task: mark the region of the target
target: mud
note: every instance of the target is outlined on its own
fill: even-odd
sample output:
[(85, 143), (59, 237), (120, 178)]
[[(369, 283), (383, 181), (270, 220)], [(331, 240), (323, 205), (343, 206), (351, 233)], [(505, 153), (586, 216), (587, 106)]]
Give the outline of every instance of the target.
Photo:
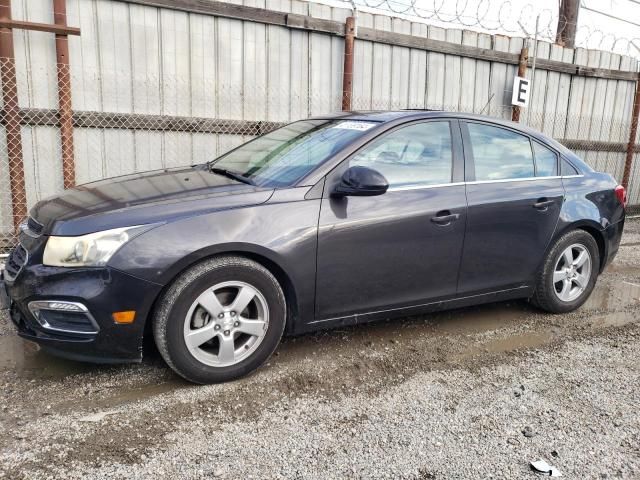
[[(457, 360), (468, 358), (479, 353), (501, 353), (537, 347), (550, 343), (563, 333), (554, 325), (542, 332), (521, 333), (522, 326), (544, 315), (523, 300), (477, 306), (432, 314), (320, 332), (299, 337), (285, 338), (270, 363), (276, 362), (282, 367), (306, 361), (313, 357), (338, 358), (352, 354), (354, 350), (374, 348), (387, 351), (396, 346), (411, 348), (415, 340), (426, 336), (435, 341), (441, 337), (445, 342), (452, 337), (474, 338), (489, 332), (501, 333), (500, 337), (485, 343), (474, 341), (466, 348), (460, 343), (460, 351), (453, 357)], [(82, 378), (83, 374), (93, 375), (118, 371), (128, 367), (96, 365), (62, 359), (44, 352), (34, 343), (21, 339), (10, 331), (0, 337), (0, 372), (11, 373), (15, 380), (35, 381), (42, 380), (54, 381), (68, 377)], [(613, 266), (599, 282), (585, 305), (579, 310), (579, 314), (588, 315), (590, 319), (580, 327), (588, 326), (594, 329), (623, 326), (640, 320), (638, 311), (632, 307), (640, 305), (640, 284), (627, 281), (614, 282), (605, 280), (606, 276), (617, 271)], [(110, 394), (107, 399), (92, 403), (92, 406), (116, 406), (145, 399), (191, 386), (167, 370), (167, 379), (162, 382), (109, 388)], [(165, 368), (157, 352), (150, 351), (141, 368), (157, 366)], [(548, 316), (554, 319), (562, 317)]]

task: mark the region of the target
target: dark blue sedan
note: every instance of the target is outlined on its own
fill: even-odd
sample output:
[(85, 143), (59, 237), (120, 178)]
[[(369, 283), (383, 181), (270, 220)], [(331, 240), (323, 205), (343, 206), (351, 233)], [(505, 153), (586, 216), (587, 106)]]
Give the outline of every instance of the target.
[(443, 112), (402, 111), (341, 114), (296, 122), (255, 139), (206, 164), (130, 175), (83, 185), (36, 204), (21, 230), (20, 243), (8, 258), (0, 293), (8, 292), (11, 316), (21, 336), (56, 354), (75, 359), (102, 362), (141, 361), (144, 335), (152, 336), (165, 361), (180, 375), (193, 382), (208, 383), (234, 379), (255, 370), (273, 353), (283, 335), (416, 313), (517, 298), (527, 299), (547, 312), (560, 313), (577, 309), (590, 295), (599, 274), (617, 253), (624, 223), (625, 191), (610, 175), (596, 172), (559, 143), (520, 125), (485, 117)]

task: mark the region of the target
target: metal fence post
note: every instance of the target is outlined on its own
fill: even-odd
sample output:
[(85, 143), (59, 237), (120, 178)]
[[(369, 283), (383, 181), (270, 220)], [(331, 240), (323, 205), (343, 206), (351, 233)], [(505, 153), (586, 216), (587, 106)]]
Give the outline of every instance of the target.
[[(13, 226), (17, 232), (20, 223), (27, 214), (26, 192), (22, 148), (22, 143), (16, 72), (13, 39), (13, 32), (11, 28), (1, 27), (0, 32), (0, 74), (2, 82), (2, 88), (4, 115), (11, 195)], [(0, 19), (9, 22), (11, 18), (11, 0), (0, 0)]]
[[(63, 183), (65, 189), (72, 188), (75, 184), (75, 167), (73, 133), (73, 120), (71, 86), (69, 58), (68, 34), (56, 33), (55, 38), (57, 65), (58, 95), (60, 130), (63, 173)], [(66, 4), (66, 0), (53, 0), (54, 16), (54, 21), (55, 25), (67, 26)]]
[[(518, 68), (518, 77), (525, 77), (528, 61), (528, 46), (523, 46), (521, 50), (519, 59)], [(520, 122), (521, 107), (517, 106), (513, 106), (512, 115), (512, 121), (516, 122)]]
[(342, 98), (342, 111), (350, 111), (352, 107), (353, 81), (353, 65), (354, 55), (353, 57), (355, 38), (355, 17), (351, 16), (352, 17), (347, 17), (345, 26), (344, 49), (343, 87)]
[(628, 191), (628, 188), (633, 160), (635, 149), (635, 143), (637, 135), (640, 112), (640, 73), (636, 82), (636, 89), (633, 107), (630, 132), (629, 142), (627, 147), (627, 151), (622, 182), (622, 184)]

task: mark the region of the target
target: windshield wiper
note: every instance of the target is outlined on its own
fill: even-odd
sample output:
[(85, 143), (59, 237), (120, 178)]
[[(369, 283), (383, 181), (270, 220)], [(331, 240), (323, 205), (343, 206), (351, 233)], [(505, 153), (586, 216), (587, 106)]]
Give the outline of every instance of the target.
[(255, 185), (255, 183), (250, 179), (236, 172), (222, 168), (214, 167), (213, 166), (208, 169), (212, 172), (217, 174), (222, 175), (240, 182), (250, 185)]

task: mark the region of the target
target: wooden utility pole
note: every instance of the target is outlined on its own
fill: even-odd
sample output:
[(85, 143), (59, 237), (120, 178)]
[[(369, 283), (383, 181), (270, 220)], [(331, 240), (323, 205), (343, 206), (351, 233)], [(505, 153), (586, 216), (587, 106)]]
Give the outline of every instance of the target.
[(625, 165), (623, 173), (622, 185), (628, 190), (631, 173), (631, 169), (636, 145), (636, 140), (640, 114), (640, 74), (636, 83), (636, 89), (633, 107), (632, 116), (629, 139), (626, 155)]
[(557, 29), (556, 43), (569, 48), (574, 48), (576, 36), (579, 10), (580, 8), (580, 0), (561, 0), (559, 10), (559, 15)]
[[(69, 56), (68, 35), (63, 33), (56, 33), (55, 38), (57, 65), (59, 114), (62, 154), (63, 178), (63, 184), (65, 189), (69, 189), (75, 186), (75, 168), (73, 134), (73, 122), (72, 101)], [(66, 0), (53, 0), (54, 12), (54, 21), (55, 25), (67, 27)]]
[(352, 17), (347, 17), (345, 27), (344, 50), (343, 77), (342, 110), (344, 111), (348, 111), (352, 110), (353, 80), (353, 70), (355, 33), (356, 21), (355, 17), (351, 16)]
[[(528, 60), (528, 48), (529, 47), (525, 46), (521, 49), (518, 66), (518, 71), (517, 75), (524, 78), (526, 75)], [(516, 122), (520, 122), (521, 107), (516, 105), (517, 106), (513, 106), (512, 115), (512, 121)]]

